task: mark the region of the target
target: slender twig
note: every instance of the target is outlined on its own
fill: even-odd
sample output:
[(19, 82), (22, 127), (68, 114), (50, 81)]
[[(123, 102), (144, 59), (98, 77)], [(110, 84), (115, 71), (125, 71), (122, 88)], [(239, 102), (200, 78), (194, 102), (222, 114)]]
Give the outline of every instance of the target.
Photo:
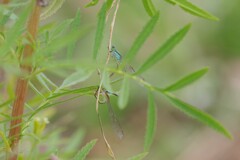
[[(102, 77), (99, 85), (99, 88), (97, 92), (96, 101), (96, 110), (98, 117), (101, 129), (101, 132), (103, 137), (108, 150), (109, 155), (115, 160), (116, 160), (113, 150), (112, 150), (110, 145), (107, 140), (103, 129), (102, 124), (101, 118), (99, 112), (99, 99), (101, 91), (101, 90), (103, 83), (103, 79)], [(107, 66), (109, 62), (111, 54), (112, 37), (113, 33), (114, 26), (115, 22), (118, 9), (119, 8), (120, 0), (118, 0), (118, 3), (117, 3), (115, 11), (113, 17), (110, 28), (110, 34), (108, 46), (108, 52), (106, 61), (105, 66)]]
[[(18, 125), (22, 123), (22, 117), (24, 110), (24, 106), (28, 88), (28, 80), (22, 76), (20, 76), (17, 81), (15, 94), (15, 99), (12, 110), (12, 115), (10, 116), (14, 119), (12, 120), (11, 120), (9, 136), (11, 148), (14, 153), (11, 155), (10, 159), (12, 160), (16, 160), (18, 155), (18, 144), (20, 139), (21, 131), (21, 125)], [(34, 8), (29, 18), (27, 29), (28, 32), (30, 36), (28, 38), (30, 42), (34, 43), (37, 33), (39, 21), (40, 13), (41, 6), (39, 4), (39, 0), (36, 0), (36, 3), (34, 4)], [(34, 50), (31, 45), (32, 44), (28, 44), (24, 47), (23, 60), (28, 58), (32, 55)], [(21, 72), (30, 74), (32, 69), (32, 68), (31, 64), (20, 64)], [(13, 118), (18, 117), (20, 118), (15, 119)]]
[(106, 62), (106, 66), (109, 62), (111, 54), (112, 40), (113, 31), (115, 23), (116, 17), (120, 2), (120, 0), (119, 0), (116, 6), (116, 7), (113, 18), (110, 29), (110, 34), (108, 48), (108, 53)]
[(107, 12), (106, 19), (106, 23), (108, 20), (108, 18), (111, 10), (114, 6), (117, 0), (114, 0), (112, 3), (111, 7), (110, 8)]

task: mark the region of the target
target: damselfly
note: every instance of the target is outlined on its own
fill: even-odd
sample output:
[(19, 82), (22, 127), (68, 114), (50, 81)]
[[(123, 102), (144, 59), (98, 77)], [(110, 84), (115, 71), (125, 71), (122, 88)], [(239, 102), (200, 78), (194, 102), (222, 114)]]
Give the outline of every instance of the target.
[(118, 50), (117, 50), (115, 46), (112, 46), (111, 49), (111, 53), (112, 57), (116, 60), (118, 64), (120, 64), (122, 60), (122, 56)]
[[(100, 95), (98, 103), (103, 104), (107, 104), (109, 116), (111, 120), (113, 128), (119, 138), (122, 139), (124, 134), (123, 135), (123, 131), (116, 115), (114, 111), (110, 102), (110, 99), (109, 94), (113, 95), (118, 96), (117, 94), (113, 93), (110, 92), (104, 89), (101, 89), (100, 94)], [(97, 99), (97, 96), (99, 88), (98, 88), (94, 95)], [(102, 126), (101, 127), (102, 129)]]
[[(122, 60), (122, 56), (118, 50), (117, 50), (115, 46), (112, 46), (111, 49), (111, 53), (112, 57), (116, 60), (117, 64), (117, 65), (121, 64)], [(130, 65), (127, 65), (125, 69), (124, 68), (125, 71), (129, 69), (130, 70), (132, 70), (130, 71), (134, 73), (135, 72), (134, 68)]]

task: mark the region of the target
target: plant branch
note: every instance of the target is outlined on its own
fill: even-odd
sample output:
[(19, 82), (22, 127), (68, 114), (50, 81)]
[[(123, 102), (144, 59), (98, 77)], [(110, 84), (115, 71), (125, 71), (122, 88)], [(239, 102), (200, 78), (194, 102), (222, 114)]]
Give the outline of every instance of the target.
[[(14, 118), (11, 120), (9, 136), (11, 149), (12, 149), (13, 153), (10, 158), (12, 160), (16, 160), (18, 155), (18, 144), (20, 139), (21, 131), (22, 116), (24, 111), (24, 106), (28, 88), (28, 80), (22, 76), (20, 76), (17, 81), (15, 95), (15, 100), (13, 104), (12, 113), (11, 117)], [(39, 21), (40, 13), (41, 6), (39, 4), (39, 0), (36, 0), (35, 5), (34, 3), (34, 8), (29, 18), (28, 24), (27, 27), (27, 31), (29, 34), (28, 38), (30, 42), (34, 43), (37, 33)], [(32, 56), (34, 50), (31, 44), (27, 44), (24, 48), (23, 58), (22, 59), (24, 60)], [(30, 74), (32, 70), (32, 68), (31, 64), (25, 64), (23, 62), (20, 66), (22, 73), (25, 73)], [(20, 117), (16, 119), (15, 118), (15, 117)]]
[(9, 0), (1, 0), (0, 3), (5, 4), (7, 4), (11, 1)]
[[(99, 88), (96, 95), (96, 110), (98, 117), (100, 125), (102, 135), (104, 139), (106, 146), (108, 150), (109, 155), (111, 156), (113, 160), (116, 160), (114, 153), (110, 145), (107, 140), (103, 129), (102, 124), (101, 118), (99, 112), (99, 99), (100, 95), (103, 82), (103, 77), (101, 77), (101, 82), (100, 80)], [(111, 24), (110, 29), (110, 34), (108, 46), (108, 52), (106, 61), (105, 65), (106, 67), (109, 62), (111, 54), (112, 37), (113, 33), (114, 26), (115, 22), (118, 9), (119, 8), (120, 0), (118, 0), (116, 7)], [(112, 3), (114, 4), (116, 0)]]

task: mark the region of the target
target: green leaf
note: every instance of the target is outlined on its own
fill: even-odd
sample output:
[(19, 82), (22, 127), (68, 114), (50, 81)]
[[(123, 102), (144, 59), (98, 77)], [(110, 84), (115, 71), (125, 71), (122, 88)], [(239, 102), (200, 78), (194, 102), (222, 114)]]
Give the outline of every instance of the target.
[(157, 113), (156, 108), (154, 103), (154, 99), (153, 95), (151, 91), (149, 91), (148, 94), (148, 103), (147, 120), (147, 124), (145, 136), (144, 151), (148, 151), (149, 150), (153, 140), (156, 129), (157, 123)]
[(23, 30), (23, 28), (26, 23), (28, 16), (29, 15), (32, 8), (33, 7), (29, 7), (25, 9), (24, 10), (20, 15), (18, 19), (14, 25), (9, 29), (6, 35), (6, 37), (4, 41), (1, 45), (0, 50), (0, 54), (4, 55), (5, 54), (11, 49), (18, 39), (21, 35)]
[(136, 75), (141, 73), (145, 71), (155, 64), (156, 63), (163, 58), (179, 43), (184, 37), (190, 28), (190, 26), (192, 25), (188, 24), (177, 32), (172, 36), (152, 55), (148, 58), (136, 73), (135, 73)]
[[(70, 25), (73, 21), (73, 19), (68, 19), (64, 20), (54, 26), (54, 27), (50, 32), (50, 36), (51, 40), (52, 40), (56, 39), (61, 38), (61, 37), (65, 31), (69, 28)], [(72, 29), (71, 31), (73, 31)]]
[(148, 14), (148, 15), (152, 17), (157, 13), (155, 8), (152, 2), (152, 0), (142, 0), (142, 2), (146, 11)]
[(108, 12), (111, 7), (113, 2), (113, 1), (114, 0), (107, 0), (106, 2), (107, 8), (106, 6), (107, 10)]
[[(58, 86), (51, 80), (43, 73), (40, 73), (40, 75), (44, 81), (50, 85), (55, 88), (58, 88)], [(58, 62), (59, 62), (59, 61), (58, 60)]]
[(4, 142), (5, 147), (4, 148), (7, 152), (11, 152), (11, 148), (7, 138), (3, 132), (1, 130), (0, 133), (0, 139), (1, 137), (3, 144)]
[(37, 79), (43, 87), (45, 87), (50, 93), (51, 91), (51, 90), (46, 82), (44, 77), (42, 76), (45, 74), (41, 73), (36, 76)]
[(79, 146), (82, 142), (85, 134), (84, 130), (80, 129), (76, 131), (73, 136), (70, 137), (69, 136), (70, 140), (68, 140), (68, 145), (67, 145), (65, 149), (64, 147), (64, 153), (68, 153), (68, 152), (70, 153), (75, 151)]
[(29, 85), (36, 94), (41, 96), (42, 99), (45, 99), (44, 95), (30, 82), (29, 81)]
[(69, 76), (65, 79), (60, 87), (61, 88), (63, 88), (71, 86), (84, 81), (90, 77), (93, 72), (92, 70), (82, 68), (82, 69), (79, 70)]
[(110, 92), (113, 92), (113, 88), (112, 90), (109, 74), (109, 72), (105, 71), (107, 70), (104, 70), (102, 76), (103, 85), (106, 90)]
[(67, 95), (73, 94), (84, 95), (93, 95), (96, 90), (97, 90), (98, 86), (91, 86), (89, 87), (81, 88), (70, 90), (61, 90), (57, 93), (52, 94), (52, 95), (47, 98), (48, 100), (60, 97)]
[(106, 3), (104, 3), (98, 15), (98, 23), (95, 37), (95, 41), (93, 51), (93, 58), (96, 59), (98, 54), (99, 48), (100, 48), (103, 37), (104, 30), (105, 26), (106, 12)]
[(43, 54), (55, 53), (59, 50), (78, 40), (80, 38), (84, 36), (89, 30), (89, 28), (84, 28), (80, 30), (76, 30), (64, 35), (60, 38), (52, 40), (47, 46), (42, 48), (38, 48), (35, 54), (33, 55), (37, 62), (38, 55), (39, 56), (41, 56)]
[(97, 5), (97, 3), (100, 1), (98, 0), (93, 0), (85, 6), (86, 8), (89, 7)]
[(8, 21), (10, 18), (10, 17), (14, 17), (14, 20), (18, 18), (17, 17), (13, 12), (13, 10), (9, 10), (3, 7), (0, 7), (0, 15), (1, 17), (0, 22), (0, 26), (4, 26)]
[(206, 19), (215, 20), (219, 20), (218, 18), (204, 10), (185, 0), (165, 0), (168, 2), (172, 4), (176, 4), (180, 6), (181, 8), (190, 13), (196, 16), (198, 16)]
[(128, 160), (141, 160), (147, 156), (148, 154), (148, 152), (144, 152), (142, 153), (141, 153), (135, 156), (128, 158)]
[(13, 99), (8, 99), (8, 100), (0, 104), (0, 108), (1, 108), (12, 103)]
[(210, 115), (196, 108), (191, 105), (184, 102), (177, 98), (173, 95), (168, 92), (163, 92), (163, 93), (168, 100), (177, 108), (189, 116), (205, 124), (214, 129), (220, 133), (231, 139), (232, 139), (232, 135), (231, 134), (228, 130), (224, 128), (222, 124), (216, 120)]
[(120, 109), (124, 109), (126, 106), (128, 102), (129, 94), (129, 81), (128, 77), (125, 76), (123, 80), (122, 85), (120, 90), (120, 94), (118, 100), (118, 105)]
[(77, 154), (74, 158), (74, 160), (84, 160), (88, 154), (94, 146), (96, 144), (97, 140), (95, 139), (91, 141), (82, 148)]
[[(74, 19), (71, 24), (71, 30), (78, 30), (80, 27), (81, 18), (80, 17), (80, 10), (78, 10)], [(67, 54), (69, 58), (72, 58), (73, 56), (74, 50), (76, 46), (76, 43), (73, 43), (68, 46)]]
[(62, 6), (65, 1), (66, 0), (52, 0), (51, 2), (50, 0), (48, 6), (44, 7), (42, 12), (40, 16), (41, 20), (43, 20), (51, 16), (57, 12)]
[(159, 13), (156, 13), (151, 19), (144, 27), (143, 29), (135, 40), (129, 51), (126, 55), (124, 59), (124, 62), (123, 63), (125, 64), (132, 60), (135, 56), (141, 47), (147, 39), (152, 32), (154, 27), (156, 24), (159, 18)]
[(179, 80), (173, 84), (169, 86), (164, 89), (166, 91), (173, 91), (183, 88), (188, 85), (189, 85), (194, 82), (200, 78), (208, 72), (208, 68), (204, 68), (202, 69), (201, 69), (188, 75), (183, 78)]

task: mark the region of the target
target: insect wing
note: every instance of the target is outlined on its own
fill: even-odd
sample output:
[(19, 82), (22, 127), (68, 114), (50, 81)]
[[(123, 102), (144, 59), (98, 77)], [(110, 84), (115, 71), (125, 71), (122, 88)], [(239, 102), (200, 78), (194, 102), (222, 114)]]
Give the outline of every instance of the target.
[(117, 135), (120, 139), (122, 139), (124, 134), (123, 135), (123, 131), (116, 115), (112, 107), (109, 98), (107, 102), (107, 103), (109, 115), (112, 122), (113, 129), (114, 129)]

